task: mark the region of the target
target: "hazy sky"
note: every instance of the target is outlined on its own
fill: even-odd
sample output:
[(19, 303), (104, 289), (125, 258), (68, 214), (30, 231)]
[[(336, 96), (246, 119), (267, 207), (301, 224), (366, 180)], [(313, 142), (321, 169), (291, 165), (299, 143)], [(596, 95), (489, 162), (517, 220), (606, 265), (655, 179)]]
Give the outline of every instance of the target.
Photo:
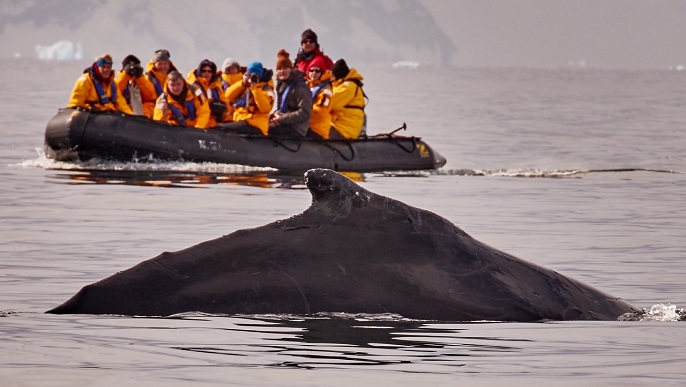
[[(162, 0), (79, 0), (53, 0), (47, 3), (42, 0), (0, 0), (0, 57), (35, 55), (35, 45), (51, 45), (60, 39), (82, 42), (89, 56), (106, 51), (121, 54), (125, 52), (146, 53), (165, 45), (181, 56), (185, 53), (194, 61), (203, 56), (251, 58), (271, 61), (280, 46), (297, 50), (298, 36), (305, 26), (317, 29), (328, 53), (335, 56), (363, 55), (368, 45), (374, 54), (392, 51), (395, 57), (403, 53), (403, 59), (432, 64), (448, 50), (435, 47), (457, 47), (456, 53), (445, 55), (451, 64), (461, 66), (565, 67), (585, 63), (588, 67), (665, 69), (686, 63), (686, 0), (416, 0), (425, 6), (449, 39), (442, 36), (437, 28), (417, 14), (424, 10), (407, 0), (357, 0), (347, 3), (334, 0), (284, 0), (277, 2), (254, 0), (248, 8), (236, 4), (248, 4), (237, 0), (196, 0), (205, 6), (220, 11), (209, 15), (189, 15), (185, 8), (194, 2), (182, 0), (164, 0), (169, 8), (157, 8)], [(6, 28), (2, 20), (27, 10), (29, 15)], [(261, 25), (248, 17), (251, 13), (271, 16), (267, 25)], [(54, 19), (49, 26), (31, 23), (31, 12), (37, 13), (35, 20)], [(228, 31), (241, 39), (221, 40)], [(208, 45), (223, 50), (216, 53), (206, 51)], [(133, 9), (130, 16), (122, 17), (122, 9)], [(384, 7), (388, 9), (388, 15), (373, 14)], [(229, 16), (236, 8), (242, 17)], [(149, 17), (151, 11), (158, 17), (154, 20)], [(428, 48), (431, 55), (421, 55)], [(83, 11), (76, 15), (71, 8)]]
[(585, 61), (588, 66), (622, 68), (668, 68), (679, 64), (686, 65), (686, 0), (419, 0), (432, 11), (436, 20), (458, 47), (458, 53), (453, 63), (460, 65), (559, 67), (573, 62)]

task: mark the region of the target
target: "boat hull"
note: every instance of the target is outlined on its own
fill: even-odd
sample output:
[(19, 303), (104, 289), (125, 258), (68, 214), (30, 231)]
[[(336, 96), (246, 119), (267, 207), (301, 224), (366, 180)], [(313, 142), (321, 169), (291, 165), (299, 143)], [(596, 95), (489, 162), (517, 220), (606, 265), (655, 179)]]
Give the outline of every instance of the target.
[(259, 136), (248, 136), (227, 132), (220, 128), (201, 130), (158, 122), (142, 117), (109, 112), (92, 112), (80, 109), (61, 109), (47, 124), (45, 136), (45, 148), (47, 157), (60, 161), (88, 160), (94, 158), (126, 162), (163, 161), (211, 162), (275, 168), (283, 170), (303, 171), (313, 168), (327, 168), (336, 170), (361, 172), (395, 170), (426, 170), (440, 168), (447, 161), (419, 138), (389, 135), (380, 136), (357, 140), (336, 140), (284, 139)]

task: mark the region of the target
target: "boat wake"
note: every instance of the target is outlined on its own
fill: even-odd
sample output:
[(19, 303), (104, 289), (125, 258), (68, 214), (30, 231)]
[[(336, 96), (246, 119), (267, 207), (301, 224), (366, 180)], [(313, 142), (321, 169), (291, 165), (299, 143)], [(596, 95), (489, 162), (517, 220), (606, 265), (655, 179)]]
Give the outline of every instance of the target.
[(93, 159), (86, 161), (68, 162), (56, 161), (47, 157), (42, 149), (36, 148), (38, 155), (37, 159), (26, 160), (18, 165), (27, 168), (39, 168), (49, 170), (86, 171), (131, 171), (135, 172), (150, 171), (195, 172), (226, 173), (238, 173), (253, 172), (276, 171), (276, 169), (265, 167), (256, 167), (233, 164), (227, 164), (208, 162), (203, 162), (199, 163), (195, 162), (171, 161), (140, 160), (133, 162), (106, 161), (98, 159)]
[[(45, 155), (42, 149), (35, 148), (39, 157), (14, 165), (19, 167), (61, 171), (68, 172), (54, 175), (52, 178), (72, 184), (94, 183), (99, 184), (118, 184), (167, 187), (196, 187), (209, 184), (234, 184), (267, 188), (305, 189), (303, 173), (299, 171), (282, 171), (272, 168), (208, 162), (196, 162), (141, 160), (130, 162), (107, 161), (94, 159), (88, 161), (66, 162), (52, 160)], [(352, 173), (340, 172), (357, 182), (363, 182), (372, 176), (393, 177), (466, 176), (518, 177), (523, 178), (581, 178), (590, 173), (632, 173), (637, 172), (678, 174), (678, 171), (640, 168), (588, 169), (503, 169), (449, 169), (377, 172), (373, 173)]]
[(545, 169), (484, 169), (480, 170), (462, 169), (440, 170), (428, 171), (427, 174), (436, 175), (478, 176), (522, 177), (527, 178), (580, 178), (587, 174), (596, 173), (626, 173), (635, 172), (666, 173), (679, 174), (680, 172), (669, 170), (642, 168), (614, 168), (610, 169), (553, 169), (549, 170)]

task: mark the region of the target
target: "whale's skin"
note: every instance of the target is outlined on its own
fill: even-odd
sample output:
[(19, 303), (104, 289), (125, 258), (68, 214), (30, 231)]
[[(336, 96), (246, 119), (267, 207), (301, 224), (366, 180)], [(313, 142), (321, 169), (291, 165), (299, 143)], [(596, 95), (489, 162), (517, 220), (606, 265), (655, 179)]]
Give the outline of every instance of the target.
[(341, 313), (393, 314), (412, 319), (448, 321), (477, 321), (616, 320), (621, 314), (639, 311), (626, 302), (561, 274), (515, 257), (476, 240), (449, 221), (435, 214), (368, 191), (342, 175), (330, 170), (316, 169), (305, 173), (305, 181), (313, 196), (312, 205), (301, 214), (252, 229), (242, 230), (175, 252), (167, 252), (83, 288), (69, 300), (48, 312), (59, 314), (101, 314), (163, 316), (186, 312), (236, 315)]

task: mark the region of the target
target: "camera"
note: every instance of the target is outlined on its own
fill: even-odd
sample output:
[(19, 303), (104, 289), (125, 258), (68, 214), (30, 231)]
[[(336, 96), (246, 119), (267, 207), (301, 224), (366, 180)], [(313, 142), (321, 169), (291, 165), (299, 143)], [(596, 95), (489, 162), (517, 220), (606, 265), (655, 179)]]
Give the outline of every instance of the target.
[(260, 77), (259, 75), (255, 73), (251, 73), (249, 78), (250, 78), (251, 83), (255, 84), (260, 82)]
[(210, 110), (212, 115), (216, 117), (218, 121), (222, 120), (227, 110), (227, 107), (225, 103), (221, 101), (215, 100), (210, 103)]
[(138, 78), (139, 77), (143, 74), (143, 69), (140, 64), (132, 63), (130, 63), (126, 65), (124, 69), (127, 74), (134, 77)]
[(143, 69), (141, 65), (137, 64), (133, 66), (132, 67), (132, 72), (134, 77), (139, 77), (143, 75)]

